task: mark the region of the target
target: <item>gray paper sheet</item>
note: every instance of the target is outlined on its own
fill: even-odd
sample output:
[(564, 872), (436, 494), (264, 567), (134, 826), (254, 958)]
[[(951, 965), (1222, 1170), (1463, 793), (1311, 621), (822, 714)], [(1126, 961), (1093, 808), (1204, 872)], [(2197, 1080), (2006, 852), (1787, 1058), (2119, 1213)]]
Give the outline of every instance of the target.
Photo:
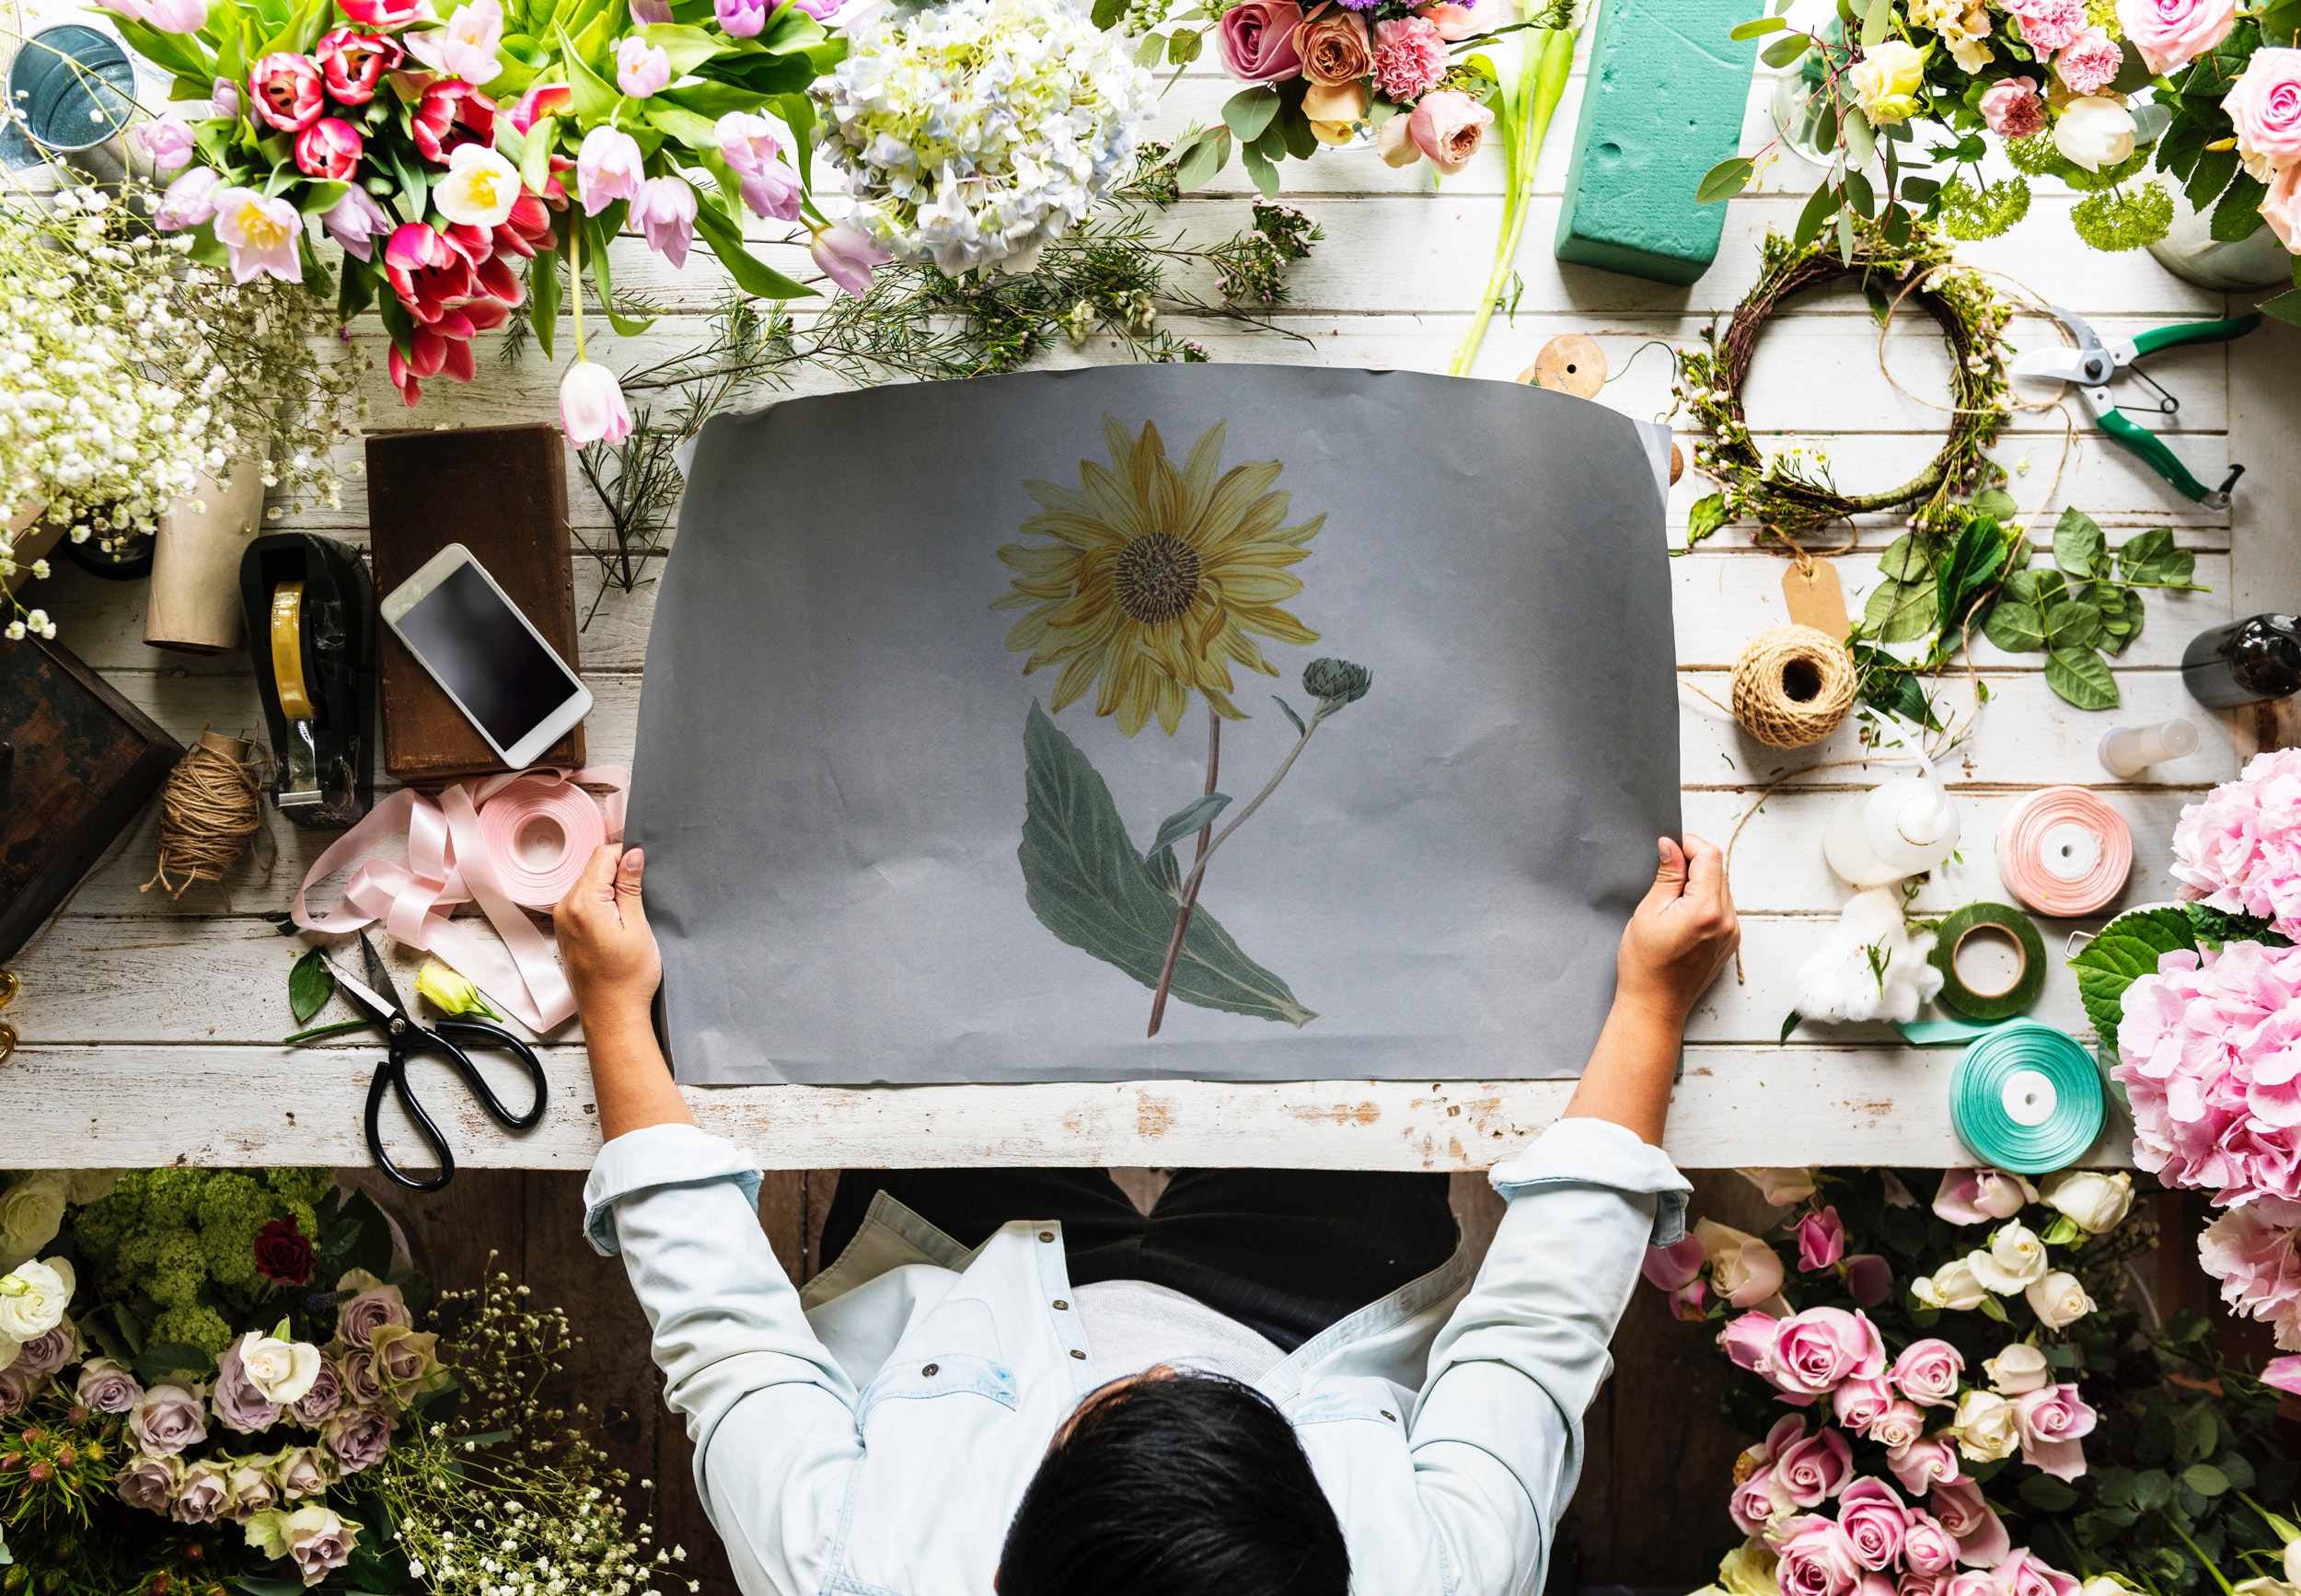
[[(1610, 1003), (1619, 929), (1652, 875), (1655, 837), (1679, 830), (1678, 713), (1662, 492), (1641, 425), (1597, 403), (1515, 385), (1399, 373), (1228, 364), (1092, 368), (810, 397), (711, 421), (702, 433), (650, 634), (628, 836), (647, 850), (646, 902), (665, 954), (664, 1021), (679, 1080), (689, 1083), (1509, 1078), (1578, 1074)], [(1215, 838), (1179, 944), (1174, 930), (1203, 838)]]

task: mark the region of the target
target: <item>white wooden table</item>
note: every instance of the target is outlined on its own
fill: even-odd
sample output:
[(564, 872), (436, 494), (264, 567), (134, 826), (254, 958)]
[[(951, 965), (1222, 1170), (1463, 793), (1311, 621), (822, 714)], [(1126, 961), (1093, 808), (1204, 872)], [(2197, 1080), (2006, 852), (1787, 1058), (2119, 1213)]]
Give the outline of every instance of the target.
[[(231, 896), (139, 894), (156, 854), (150, 815), (119, 860), (90, 880), (19, 970), (18, 1051), (0, 1068), (0, 1166), (364, 1162), (359, 1111), (379, 1047), (368, 1034), (290, 1051), (285, 975), (300, 946), (271, 923), (326, 839), (275, 823), (282, 858), (270, 880), (245, 867)], [(2167, 840), (2181, 804), (2235, 771), (2252, 737), (2251, 716), (2218, 718), (2187, 700), (2175, 666), (2191, 634), (2229, 616), (2301, 604), (2301, 468), (2294, 426), (2301, 340), (2274, 326), (2240, 345), (2168, 352), (2152, 368), (2183, 400), (2171, 445), (2208, 482), (2235, 457), (2250, 466), (2234, 516), (2200, 512), (2096, 433), (2081, 431), (2050, 506), (2042, 500), (2063, 443), (2059, 416), (2018, 418), (1997, 453), (2025, 510), (2079, 504), (2121, 540), (2141, 527), (2173, 526), (2211, 594), (2149, 596), (2146, 630), (2116, 670), (2125, 709), (2086, 715), (2048, 693), (2032, 655), (1976, 654), (1995, 696), (1948, 771), (1966, 813), (1964, 856), (1924, 889), (1921, 912), (2005, 895), (1992, 863), (1995, 825), (2026, 789), (2067, 781), (2099, 789), (2133, 824), (2137, 862), (2125, 903), (2168, 898)], [(988, 1086), (843, 1090), (794, 1086), (691, 1091), (700, 1116), (779, 1167), (965, 1162), (1470, 1168), (1496, 1162), (1556, 1117), (1571, 1082), (1335, 1083)], [(1907, 1050), (1879, 1027), (1805, 1028), (1778, 1044), (1797, 963), (1844, 899), (1818, 848), (1822, 815), (1875, 777), (1844, 767), (1783, 789), (1744, 832), (1734, 865), (1749, 982), (1720, 981), (1694, 1015), (1669, 1140), (1684, 1166), (1960, 1160), (1945, 1111), (1951, 1053)], [(1285, 325), (1314, 339), (1311, 346), (1213, 325), (1186, 329), (1224, 359), (1442, 370), (1486, 275), (1499, 218), (1500, 162), (1489, 153), (1433, 196), (1428, 168), (1397, 174), (1363, 150), (1284, 168), (1326, 237), (1295, 272)], [(1687, 347), (1752, 284), (1763, 230), (1795, 223), (1798, 191), (1735, 201), (1717, 264), (1690, 291), (1556, 264), (1549, 249), (1578, 108), (1578, 81), (1552, 125), (1514, 318), (1494, 321), (1477, 375), (1507, 380), (1562, 330), (1596, 337), (1619, 374), (1604, 401), (1648, 417), (1668, 409), (1669, 363), (1647, 340)], [(1852, 294), (1801, 302), (1764, 336), (1750, 381), (1752, 424), (1826, 446), (1843, 486), (1904, 480), (1937, 447), (1940, 415), (1896, 392), (1878, 372), (1876, 326)], [(260, 725), (245, 657), (194, 660), (143, 646), (143, 591), (64, 573), (42, 594), (71, 645), (180, 738)], [(2147, 257), (2087, 251), (2066, 228), (2067, 197), (2042, 193), (2020, 230), (1965, 253), (2116, 332), (2243, 306), (2178, 282)], [(1748, 636), (1783, 620), (1780, 561), (1736, 527), (1672, 564), (1682, 679), (1723, 700), (1727, 670)], [(1749, 740), (1694, 693), (1684, 692), (1680, 726), (1687, 828), (1721, 841), (1759, 789), (1781, 772), (1857, 751), (1851, 725), (1821, 747), (1786, 757)], [(480, 1120), (445, 1076), (417, 1081), (467, 1164), (580, 1167), (597, 1143), (580, 1040), (562, 1034), (548, 1050), (554, 1102), (541, 1128), (513, 1140)], [(629, 759), (652, 596), (611, 595), (581, 641), (582, 665), (597, 700), (587, 733), (595, 762)], [(415, 424), (460, 425), (551, 419), (554, 373), (535, 356), (504, 367), (483, 349), (475, 384), (430, 383)], [(673, 308), (644, 338), (600, 341), (594, 353), (628, 368), (699, 334), (720, 282), (706, 256), (681, 276), (627, 242), (616, 276)], [(2203, 746), (2136, 784), (2110, 781), (2092, 754), (2103, 728), (2180, 713), (2201, 724)], [(1247, 207), (1236, 168), (1174, 212), (1184, 227), (1217, 235), (1244, 224)], [(1922, 319), (1888, 340), (1895, 374), (1917, 393), (1938, 393), (1946, 357)], [(1230, 86), (1207, 75), (1169, 92), (1161, 132), (1212, 117)], [(1837, 563), (1856, 608), (1897, 526), (1879, 519)], [(282, 522), (364, 542), (363, 486), (347, 476), (343, 510)], [(2038, 1013), (2083, 1033), (2073, 980), (2056, 967)], [(569, 500), (579, 528), (598, 534), (607, 520), (571, 462)], [(372, 425), (399, 423), (376, 343)], [(1674, 540), (1704, 484), (1690, 472), (1671, 495)], [(587, 609), (599, 571), (577, 557), (578, 596)], [(2044, 324), (2022, 320), (2015, 341), (2052, 339)], [(1065, 359), (1114, 358), (1093, 345)], [(2113, 1133), (2095, 1157), (2122, 1156)]]

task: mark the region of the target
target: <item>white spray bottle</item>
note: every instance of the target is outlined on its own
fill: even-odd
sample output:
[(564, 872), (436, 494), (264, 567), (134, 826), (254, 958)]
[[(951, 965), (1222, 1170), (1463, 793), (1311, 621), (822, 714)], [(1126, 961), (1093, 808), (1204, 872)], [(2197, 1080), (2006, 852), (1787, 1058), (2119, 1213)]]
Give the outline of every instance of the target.
[(1891, 778), (1866, 794), (1841, 804), (1825, 825), (1822, 848), (1832, 871), (1850, 885), (1862, 888), (1883, 886), (1937, 868), (1955, 850), (1960, 832), (1960, 815), (1929, 760), (1921, 750), (1917, 756), (1921, 774)]

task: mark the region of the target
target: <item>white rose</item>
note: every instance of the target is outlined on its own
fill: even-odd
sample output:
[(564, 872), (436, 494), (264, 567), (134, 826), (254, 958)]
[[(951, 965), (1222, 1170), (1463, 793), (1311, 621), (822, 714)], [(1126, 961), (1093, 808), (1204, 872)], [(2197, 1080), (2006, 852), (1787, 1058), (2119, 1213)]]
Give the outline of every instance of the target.
[(1805, 1168), (1752, 1167), (1737, 1168), (1736, 1172), (1756, 1188), (1765, 1202), (1776, 1208), (1789, 1207), (1804, 1201), (1815, 1194), (1816, 1186), (1811, 1170)]
[(2074, 1276), (2064, 1271), (2054, 1271), (2027, 1288), (2027, 1300), (2041, 1323), (2052, 1329), (2062, 1329), (2094, 1310), (2097, 1305)]
[(2018, 1416), (2013, 1405), (1996, 1394), (1976, 1389), (1967, 1391), (1958, 1405), (1953, 1428), (1959, 1438), (1960, 1450), (1971, 1462), (1988, 1462), (2008, 1457), (2019, 1445)]
[(2050, 1382), (2049, 1365), (2044, 1354), (2038, 1348), (2023, 1343), (2007, 1345), (1994, 1358), (1985, 1360), (1983, 1366), (1995, 1391), (2006, 1396), (2019, 1395), (2041, 1388)]
[(2017, 1221), (2001, 1227), (1992, 1238), (1988, 1250), (1971, 1253), (1966, 1261), (1983, 1288), (1999, 1295), (2012, 1295), (2045, 1277), (2050, 1264), (2043, 1243), (2036, 1234)]
[(1977, 1307), (1987, 1293), (1966, 1259), (1955, 1259), (1928, 1277), (1921, 1277), (1912, 1283), (1912, 1293), (1922, 1302), (1931, 1307), (1958, 1311), (1969, 1311)]
[(0, 1278), (0, 1336), (20, 1343), (40, 1336), (62, 1321), (76, 1284), (72, 1264), (61, 1257), (52, 1257), (43, 1262), (28, 1262)]
[(2075, 164), (2091, 172), (2121, 163), (2131, 156), (2135, 141), (2135, 125), (2130, 111), (2118, 100), (2103, 96), (2087, 96), (2070, 99), (2052, 126), (2052, 139), (2057, 151)]
[(6, 1273), (36, 1256), (59, 1233), (68, 1195), (69, 1178), (63, 1171), (41, 1171), (24, 1178), (0, 1195), (0, 1273)]
[(320, 1349), (310, 1344), (288, 1342), (251, 1332), (243, 1336), (238, 1347), (239, 1358), (250, 1382), (272, 1402), (283, 1405), (297, 1402), (311, 1390), (321, 1366)]
[(2074, 1171), (2048, 1180), (2042, 1189), (2043, 1200), (2090, 1234), (2100, 1234), (2114, 1229), (2125, 1220), (2133, 1202), (2132, 1176), (2122, 1172), (2110, 1175), (2088, 1171)]
[(2284, 1549), (2284, 1571), (2287, 1584), (2301, 1585), (2301, 1538), (2286, 1544)]
[(68, 1201), (75, 1206), (84, 1206), (111, 1196), (123, 1171), (109, 1169), (87, 1169), (71, 1172), (68, 1177)]

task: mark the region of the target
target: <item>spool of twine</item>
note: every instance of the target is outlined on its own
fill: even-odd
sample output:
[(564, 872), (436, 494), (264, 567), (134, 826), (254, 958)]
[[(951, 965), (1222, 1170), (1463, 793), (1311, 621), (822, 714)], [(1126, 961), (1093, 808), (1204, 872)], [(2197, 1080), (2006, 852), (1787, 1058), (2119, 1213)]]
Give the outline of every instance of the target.
[(1851, 653), (1842, 642), (1814, 628), (1791, 624), (1763, 632), (1750, 641), (1734, 666), (1731, 680), (1731, 710), (1736, 722), (1753, 737), (1774, 747), (1804, 747), (1825, 739), (1841, 724), (1855, 702), (1858, 677)]
[(262, 758), (252, 755), (249, 742), (209, 732), (186, 752), (162, 787), (158, 862), (155, 876), (138, 890), (148, 891), (156, 882), (175, 899), (197, 881), (218, 883), (263, 827), (260, 801)]

